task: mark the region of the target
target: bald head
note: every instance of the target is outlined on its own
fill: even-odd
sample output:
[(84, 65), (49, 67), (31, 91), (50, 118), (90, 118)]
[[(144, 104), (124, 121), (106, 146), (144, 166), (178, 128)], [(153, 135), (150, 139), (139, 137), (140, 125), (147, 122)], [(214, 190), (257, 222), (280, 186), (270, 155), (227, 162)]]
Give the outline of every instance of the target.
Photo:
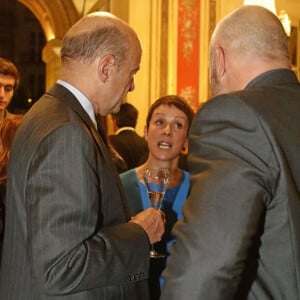
[(62, 67), (60, 79), (65, 82), (71, 85), (83, 94), (92, 105), (96, 115), (105, 115), (118, 111), (121, 103), (128, 93), (134, 90), (135, 86), (134, 77), (140, 68), (141, 54), (141, 47), (140, 42), (134, 30), (126, 23), (112, 14), (105, 12), (96, 12), (83, 17), (71, 27), (64, 37), (61, 52)]
[[(226, 80), (226, 87), (217, 86), (221, 90), (214, 93), (227, 92), (235, 90), (243, 89), (248, 82), (254, 77), (268, 70), (279, 68), (290, 68), (290, 63), (288, 49), (288, 40), (281, 23), (277, 17), (268, 10), (260, 6), (254, 6), (250, 5), (240, 7), (222, 19), (217, 25), (212, 37), (210, 45), (211, 67), (211, 75), (212, 85), (221, 84), (220, 79), (217, 73), (217, 64), (220, 62), (216, 56), (216, 49), (218, 48), (222, 50), (226, 64), (226, 68), (229, 67), (231, 79)], [(236, 85), (231, 85), (234, 81)]]
[(234, 50), (245, 53), (250, 51), (255, 54), (272, 58), (282, 57), (282, 59), (288, 58), (288, 50), (287, 37), (279, 20), (275, 15), (265, 8), (258, 6), (243, 6), (240, 8), (235, 10), (221, 21), (217, 26), (212, 39), (212, 44), (220, 43)]
[(86, 63), (92, 63), (100, 55), (104, 55), (108, 54), (113, 55), (118, 63), (121, 63), (125, 59), (132, 44), (136, 45), (136, 47), (140, 48), (139, 40), (133, 29), (125, 22), (108, 12), (96, 12), (85, 16), (72, 26), (66, 34), (63, 40), (61, 51), (62, 65), (78, 61)]

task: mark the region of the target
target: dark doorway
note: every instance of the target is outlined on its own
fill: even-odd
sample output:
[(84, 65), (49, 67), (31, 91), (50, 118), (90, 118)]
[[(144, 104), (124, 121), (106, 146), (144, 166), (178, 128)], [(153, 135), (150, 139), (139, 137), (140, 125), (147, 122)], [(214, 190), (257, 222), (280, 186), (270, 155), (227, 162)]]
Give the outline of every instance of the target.
[(28, 8), (14, 0), (1, 0), (0, 5), (0, 12), (1, 16), (0, 21), (0, 56), (12, 60), (16, 65), (20, 73), (20, 85), (13, 98), (8, 109), (13, 113), (25, 113), (32, 105), (45, 91), (45, 65), (41, 59), (42, 50), (46, 42), (43, 31), (38, 21)]

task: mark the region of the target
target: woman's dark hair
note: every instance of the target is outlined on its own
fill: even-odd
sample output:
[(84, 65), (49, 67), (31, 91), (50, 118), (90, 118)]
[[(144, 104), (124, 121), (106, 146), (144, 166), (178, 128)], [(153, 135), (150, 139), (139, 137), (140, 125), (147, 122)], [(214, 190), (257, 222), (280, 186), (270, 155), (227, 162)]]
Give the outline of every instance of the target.
[(168, 95), (160, 98), (155, 101), (150, 107), (147, 115), (146, 122), (146, 126), (148, 130), (150, 122), (150, 121), (152, 117), (154, 110), (161, 105), (174, 106), (178, 109), (182, 111), (187, 116), (188, 122), (188, 132), (189, 130), (191, 125), (195, 114), (194, 113), (191, 107), (184, 98), (181, 97), (176, 95)]

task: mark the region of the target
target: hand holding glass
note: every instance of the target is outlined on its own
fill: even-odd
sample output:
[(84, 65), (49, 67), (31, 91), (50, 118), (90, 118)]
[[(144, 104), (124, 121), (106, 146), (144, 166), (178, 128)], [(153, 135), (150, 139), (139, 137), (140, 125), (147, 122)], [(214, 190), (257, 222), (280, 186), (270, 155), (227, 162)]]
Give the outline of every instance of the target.
[[(150, 206), (156, 209), (160, 209), (165, 193), (169, 180), (170, 175), (169, 174), (169, 170), (165, 168), (161, 168), (155, 169), (150, 168), (146, 169), (143, 176), (145, 184), (147, 188), (149, 200), (150, 202)], [(150, 257), (155, 258), (160, 258), (166, 256), (163, 254), (161, 254), (154, 250), (153, 245), (153, 243), (151, 246)]]

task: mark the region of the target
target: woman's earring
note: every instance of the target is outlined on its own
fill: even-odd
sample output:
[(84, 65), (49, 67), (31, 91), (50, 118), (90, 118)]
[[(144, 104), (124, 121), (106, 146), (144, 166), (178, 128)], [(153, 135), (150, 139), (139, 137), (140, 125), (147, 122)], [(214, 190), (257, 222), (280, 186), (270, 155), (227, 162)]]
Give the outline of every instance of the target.
[(179, 152), (183, 155), (189, 154), (188, 153), (188, 147), (187, 146), (183, 146), (181, 152)]

